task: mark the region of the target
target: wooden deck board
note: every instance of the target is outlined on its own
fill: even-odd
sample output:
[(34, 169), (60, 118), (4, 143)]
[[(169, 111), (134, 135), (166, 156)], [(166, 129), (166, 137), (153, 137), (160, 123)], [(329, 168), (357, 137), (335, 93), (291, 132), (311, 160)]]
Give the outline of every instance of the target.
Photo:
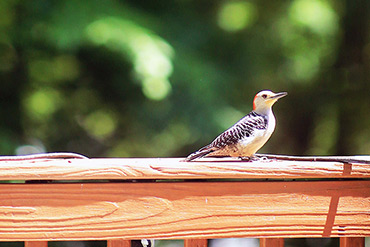
[(293, 179), (310, 178), (370, 178), (370, 164), (346, 164), (335, 162), (277, 161), (259, 161), (249, 162), (231, 158), (208, 158), (193, 162), (183, 162), (183, 158), (122, 158), (118, 159), (78, 159), (56, 160), (9, 161), (0, 161), (0, 180), (78, 180), (111, 179), (228, 179), (260, 179), (269, 178), (282, 179), (289, 178)]

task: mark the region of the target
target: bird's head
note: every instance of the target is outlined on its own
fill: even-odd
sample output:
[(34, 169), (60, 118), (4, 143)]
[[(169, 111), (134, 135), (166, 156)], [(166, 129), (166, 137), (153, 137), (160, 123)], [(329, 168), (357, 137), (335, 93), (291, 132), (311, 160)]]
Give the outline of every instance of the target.
[(264, 90), (256, 94), (255, 98), (254, 96), (253, 106), (253, 110), (258, 113), (261, 114), (266, 114), (271, 108), (274, 103), (279, 99), (287, 95), (287, 93), (285, 92), (275, 93), (271, 91), (267, 90)]

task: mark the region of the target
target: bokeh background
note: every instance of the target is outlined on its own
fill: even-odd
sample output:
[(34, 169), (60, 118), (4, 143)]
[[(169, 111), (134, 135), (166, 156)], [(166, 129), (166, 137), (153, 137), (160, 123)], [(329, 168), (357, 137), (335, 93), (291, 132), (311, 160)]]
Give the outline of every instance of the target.
[(156, 1), (124, 0), (35, 0), (31, 1), (0, 0), (0, 8), (0, 155), (8, 155), (41, 152), (68, 151), (80, 153), (92, 157), (165, 157), (184, 156), (204, 145), (251, 110), (253, 97), (260, 90), (286, 91), (290, 94), (274, 106), (277, 123), (276, 132), (260, 152), (299, 155), (341, 155), (370, 154), (370, 0), (263, 0), (160, 0)]

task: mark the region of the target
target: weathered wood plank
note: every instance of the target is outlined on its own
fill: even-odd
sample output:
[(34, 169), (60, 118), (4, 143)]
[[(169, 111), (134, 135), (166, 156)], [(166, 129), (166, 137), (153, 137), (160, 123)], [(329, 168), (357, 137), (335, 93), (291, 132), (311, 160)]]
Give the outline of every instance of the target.
[(282, 238), (261, 238), (260, 241), (260, 247), (284, 247), (284, 239)]
[(24, 246), (27, 247), (48, 247), (48, 241), (25, 241)]
[(363, 237), (341, 237), (340, 240), (340, 247), (365, 247), (365, 238)]
[(134, 159), (127, 158), (123, 159), (86, 159), (52, 160), (12, 161), (0, 161), (0, 180), (76, 180), (99, 179), (192, 179), (225, 178), (231, 179), (248, 178), (370, 178), (370, 164), (345, 164), (333, 162), (281, 161), (259, 161), (249, 162), (231, 158), (208, 158), (193, 162), (185, 162), (180, 158), (150, 158)]
[(0, 241), (45, 240), (68, 240), (109, 239), (117, 238), (130, 239), (152, 238), (157, 239), (182, 239), (232, 237), (357, 237), (370, 236), (370, 181), (334, 181), (282, 182), (217, 182), (198, 183), (194, 182), (174, 183), (105, 183), (65, 184), (0, 184)]
[(184, 247), (207, 247), (208, 245), (208, 240), (206, 239), (185, 239), (184, 242)]
[(107, 247), (131, 247), (131, 241), (129, 240), (117, 239), (113, 239), (115, 240), (108, 240), (107, 243)]

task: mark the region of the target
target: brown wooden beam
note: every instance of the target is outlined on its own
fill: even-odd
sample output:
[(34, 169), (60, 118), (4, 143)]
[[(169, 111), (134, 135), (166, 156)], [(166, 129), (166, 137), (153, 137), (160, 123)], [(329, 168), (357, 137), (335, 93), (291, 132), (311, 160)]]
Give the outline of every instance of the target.
[(284, 247), (284, 239), (282, 238), (261, 238), (260, 241), (260, 247)]
[(340, 240), (340, 247), (365, 247), (365, 238), (363, 237), (341, 237)]
[(24, 246), (27, 247), (48, 247), (48, 241), (25, 241)]
[(370, 236), (370, 228), (368, 223), (370, 219), (370, 180), (351, 181), (263, 182), (184, 182), (162, 183), (101, 183), (69, 184), (0, 184), (0, 241), (32, 241), (45, 240), (56, 241), (97, 239), (102, 240), (121, 238), (126, 240), (147, 238), (164, 239), (252, 237), (335, 237)]
[(113, 239), (115, 240), (108, 240), (107, 243), (107, 247), (131, 247), (131, 241), (129, 240), (117, 239)]
[(208, 243), (208, 240), (206, 239), (185, 239), (184, 242), (184, 247), (207, 247)]

